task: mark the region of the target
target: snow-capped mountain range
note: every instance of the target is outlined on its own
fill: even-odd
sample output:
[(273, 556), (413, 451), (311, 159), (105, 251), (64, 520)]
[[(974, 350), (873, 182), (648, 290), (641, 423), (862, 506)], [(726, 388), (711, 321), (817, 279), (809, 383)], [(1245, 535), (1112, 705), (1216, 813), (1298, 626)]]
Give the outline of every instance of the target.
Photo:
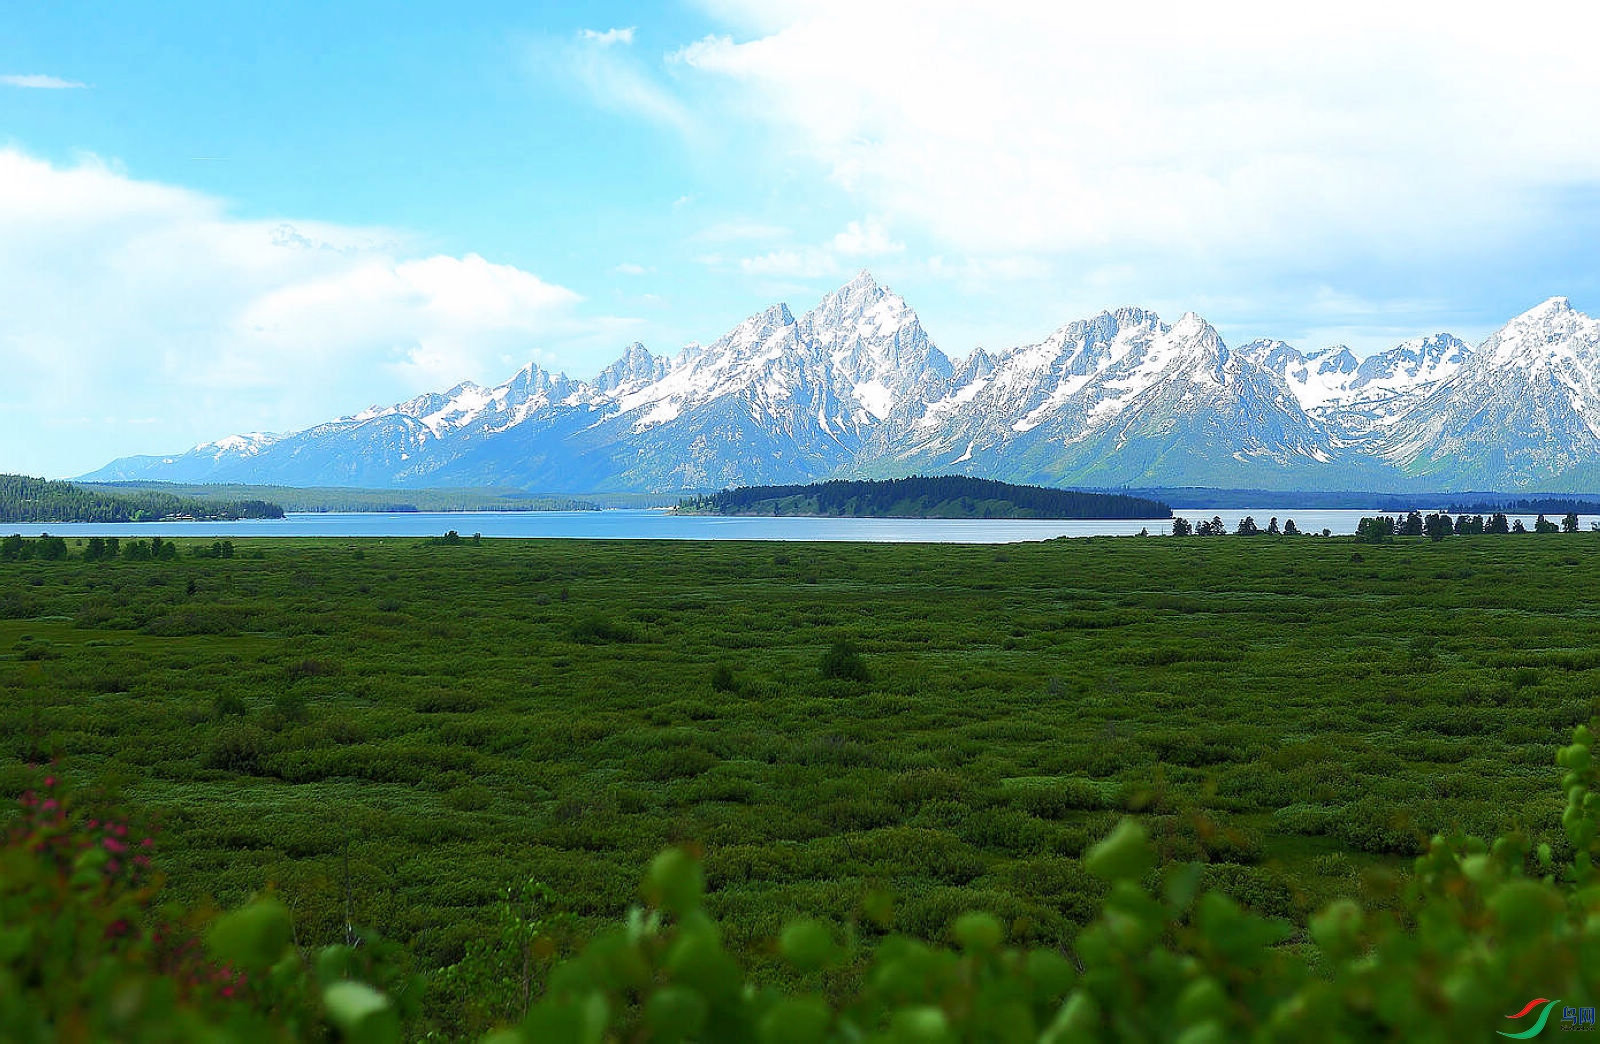
[(1447, 333), (1419, 338), (1361, 360), (1341, 346), (1305, 352), (1281, 341), (1259, 340), (1231, 349), (1205, 320), (1191, 312), (1170, 325), (1152, 312), (1128, 307), (1064, 325), (1041, 342), (994, 354), (978, 349), (957, 365), (933, 344), (907, 302), (863, 272), (797, 319), (783, 303), (752, 316), (708, 346), (693, 342), (668, 359), (635, 343), (593, 380), (577, 381), (530, 364), (492, 389), (469, 383), (284, 435), (236, 434), (173, 456), (122, 458), (83, 478), (104, 481), (138, 479), (380, 487), (505, 486), (552, 492), (627, 490), (663, 492), (853, 476), (964, 473), (1016, 482), (1102, 486), (1198, 486), (1292, 489), (1593, 491), (1600, 480), (1600, 323), (1556, 297), (1515, 318), (1476, 349)]

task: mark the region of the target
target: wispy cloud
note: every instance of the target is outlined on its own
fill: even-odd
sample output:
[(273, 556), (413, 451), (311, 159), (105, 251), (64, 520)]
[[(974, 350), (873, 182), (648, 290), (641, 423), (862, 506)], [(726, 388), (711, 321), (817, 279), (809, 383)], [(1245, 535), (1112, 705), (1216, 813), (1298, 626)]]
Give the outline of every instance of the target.
[(2, 74), (0, 78), (0, 83), (17, 88), (54, 90), (69, 89), (83, 89), (89, 86), (85, 83), (43, 74)]
[(831, 252), (813, 247), (779, 249), (757, 256), (742, 258), (739, 263), (741, 270), (749, 274), (765, 276), (807, 279), (836, 275), (841, 269)]
[[(755, 275), (807, 279), (836, 276), (845, 270), (847, 261), (854, 262), (904, 252), (905, 245), (894, 240), (881, 220), (871, 216), (864, 220), (850, 221), (845, 228), (823, 244), (794, 245), (785, 243), (763, 253), (741, 258), (738, 263), (740, 270)], [(724, 240), (749, 239), (784, 240), (788, 235), (788, 229), (753, 226), (730, 228), (715, 225)]]
[(614, 266), (612, 271), (617, 274), (633, 276), (645, 275), (655, 269), (631, 262), (625, 262)]
[(633, 44), (636, 27), (614, 28), (602, 31), (591, 29), (582, 29), (579, 34), (581, 39), (599, 46), (606, 47), (618, 44), (629, 45)]
[(564, 64), (570, 76), (599, 106), (666, 126), (686, 135), (699, 134), (699, 126), (691, 111), (660, 79), (656, 72), (632, 52), (634, 28), (602, 30), (585, 29), (566, 47)]

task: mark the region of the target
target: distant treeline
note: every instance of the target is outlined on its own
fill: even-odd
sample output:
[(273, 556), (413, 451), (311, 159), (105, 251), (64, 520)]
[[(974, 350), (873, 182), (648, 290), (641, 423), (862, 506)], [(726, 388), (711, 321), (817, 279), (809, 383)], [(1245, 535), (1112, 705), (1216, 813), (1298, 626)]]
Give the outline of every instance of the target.
[[(1514, 534), (1529, 532), (1520, 519), (1510, 520), (1506, 513), (1478, 514), (1459, 514), (1453, 520), (1448, 513), (1430, 513), (1425, 517), (1418, 512), (1412, 511), (1402, 517), (1394, 516), (1363, 517), (1357, 527), (1357, 541), (1368, 543), (1386, 543), (1397, 537), (1427, 537), (1438, 542), (1449, 535)], [(1579, 531), (1579, 519), (1576, 512), (1567, 512), (1559, 523), (1547, 519), (1543, 513), (1538, 514), (1532, 532), (1543, 534), (1552, 533), (1575, 533)]]
[(1449, 514), (1492, 514), (1499, 511), (1508, 514), (1600, 514), (1600, 501), (1567, 498), (1546, 497), (1514, 500), (1480, 500), (1463, 504), (1452, 504), (1446, 509)]
[(1137, 497), (1017, 485), (964, 476), (930, 476), (888, 480), (836, 480), (807, 485), (742, 487), (680, 500), (678, 510), (685, 513), (727, 515), (778, 515), (848, 517), (1111, 519), (1171, 518), (1171, 509), (1164, 503)]
[(1169, 504), (1176, 510), (1212, 509), (1231, 510), (1249, 509), (1270, 510), (1374, 510), (1386, 512), (1403, 512), (1418, 504), (1440, 504), (1448, 494), (1400, 494), (1365, 491), (1308, 491), (1216, 488), (1204, 487), (1160, 487), (1136, 488), (1096, 489), (1100, 492), (1113, 492), (1153, 499)]
[[(77, 555), (70, 554), (66, 539), (46, 533), (32, 540), (15, 533), (0, 540), (0, 562), (41, 560), (65, 562), (74, 557), (85, 562), (122, 560), (131, 561), (171, 561), (178, 557), (177, 544), (158, 536), (145, 540), (122, 541), (117, 537), (91, 536), (86, 541), (77, 541), (83, 548)], [(197, 558), (232, 559), (236, 552), (231, 540), (220, 540), (208, 545), (194, 545), (189, 548), (189, 556)]]
[(283, 517), (284, 509), (278, 504), (259, 499), (197, 498), (154, 489), (117, 491), (18, 475), (0, 475), (0, 523), (111, 523), (152, 521), (184, 517), (207, 521)]
[(589, 500), (565, 496), (533, 495), (521, 490), (486, 488), (394, 490), (339, 487), (299, 487), (234, 484), (188, 484), (145, 481), (83, 484), (85, 488), (121, 494), (157, 492), (212, 501), (243, 497), (266, 498), (292, 512), (365, 512), (384, 513), (486, 511), (554, 511), (599, 510), (599, 504)]
[(1509, 514), (1600, 514), (1600, 499), (1572, 496), (1484, 491), (1434, 491), (1404, 492), (1232, 489), (1201, 487), (1137, 487), (1097, 488), (1093, 491), (1121, 493), (1155, 499), (1171, 505), (1176, 511), (1199, 509), (1244, 510), (1363, 510), (1402, 515), (1420, 507), (1432, 509), (1447, 503), (1449, 514), (1505, 512)]

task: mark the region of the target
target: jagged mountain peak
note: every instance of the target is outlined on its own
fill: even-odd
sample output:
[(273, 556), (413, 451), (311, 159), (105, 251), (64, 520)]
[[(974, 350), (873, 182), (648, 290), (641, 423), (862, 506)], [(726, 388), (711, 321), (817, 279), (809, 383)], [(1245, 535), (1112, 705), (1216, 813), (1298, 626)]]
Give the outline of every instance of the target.
[(1347, 346), (1341, 344), (1331, 346), (1308, 354), (1307, 359), (1316, 361), (1321, 372), (1351, 373), (1359, 367), (1360, 361)]
[(1541, 372), (1553, 366), (1565, 369), (1575, 366), (1586, 367), (1592, 363), (1600, 364), (1600, 321), (1574, 308), (1566, 297), (1553, 297), (1515, 317), (1488, 339), (1475, 355), (1478, 368), (1500, 369), (1509, 368)]
[(787, 304), (780, 302), (748, 317), (709, 346), (702, 349), (697, 346), (687, 347), (679, 357), (701, 364), (730, 355), (740, 357), (769, 351), (776, 339), (791, 339), (797, 322)]
[(602, 391), (611, 392), (627, 384), (659, 380), (668, 370), (668, 361), (654, 355), (640, 342), (634, 342), (624, 351), (623, 355), (600, 373), (594, 382), (595, 386)]
[(1202, 366), (1219, 367), (1227, 363), (1231, 354), (1220, 334), (1212, 325), (1196, 312), (1188, 311), (1160, 337), (1151, 355), (1157, 358), (1169, 355), (1186, 359)]
[(1511, 320), (1504, 329), (1511, 329), (1531, 327), (1553, 327), (1563, 329), (1570, 329), (1580, 324), (1590, 323), (1594, 321), (1593, 317), (1573, 307), (1568, 297), (1558, 296), (1548, 299)]
[(1288, 342), (1278, 339), (1258, 339), (1241, 345), (1233, 351), (1236, 355), (1250, 360), (1289, 380), (1305, 380), (1314, 375), (1341, 375), (1354, 373), (1362, 363), (1346, 345), (1336, 345), (1305, 352)]
[(955, 369), (954, 376), (957, 381), (967, 381), (988, 376), (996, 368), (996, 360), (987, 350), (980, 346), (974, 349)]
[(868, 268), (863, 267), (843, 286), (836, 293), (846, 291), (869, 291), (880, 286)]
[(856, 314), (877, 304), (885, 298), (894, 298), (899, 308), (905, 308), (905, 302), (889, 288), (880, 284), (866, 268), (861, 268), (854, 277), (834, 290), (823, 295), (816, 306), (809, 311), (808, 315), (830, 314), (839, 315)]
[(1537, 319), (1574, 311), (1573, 307), (1569, 298), (1565, 296), (1552, 296), (1516, 318), (1513, 322), (1523, 319)]
[(1380, 353), (1376, 353), (1363, 360), (1357, 375), (1357, 386), (1369, 381), (1401, 374), (1415, 380), (1437, 380), (1451, 373), (1472, 354), (1471, 346), (1447, 333), (1439, 333), (1430, 336), (1410, 339)]
[(707, 346), (690, 342), (669, 361), (636, 341), (590, 381), (573, 381), (529, 363), (503, 384), (488, 389), (472, 381), (286, 435), (232, 435), (174, 457), (117, 461), (93, 477), (368, 485), (501, 484), (566, 491), (708, 488), (730, 483), (803, 481), (852, 474), (952, 469), (1013, 481), (1277, 486), (1281, 488), (1382, 488), (1428, 477), (1434, 488), (1525, 488), (1541, 475), (1600, 475), (1600, 324), (1557, 296), (1515, 317), (1476, 351), (1446, 333), (1413, 339), (1361, 360), (1342, 344), (1305, 352), (1282, 340), (1259, 340), (1231, 350), (1215, 327), (1192, 310), (1170, 324), (1151, 310), (1126, 305), (1065, 324), (1040, 342), (994, 352), (977, 347), (955, 366), (934, 346), (907, 302), (863, 269), (799, 317), (779, 303), (749, 316)]
[(1125, 305), (1109, 311), (1102, 311), (1101, 316), (1109, 316), (1122, 326), (1160, 323), (1159, 316), (1153, 311), (1135, 306)]
[(800, 320), (816, 335), (827, 341), (850, 335), (887, 337), (904, 327), (918, 323), (918, 318), (902, 297), (876, 281), (864, 268), (854, 279), (826, 295)]

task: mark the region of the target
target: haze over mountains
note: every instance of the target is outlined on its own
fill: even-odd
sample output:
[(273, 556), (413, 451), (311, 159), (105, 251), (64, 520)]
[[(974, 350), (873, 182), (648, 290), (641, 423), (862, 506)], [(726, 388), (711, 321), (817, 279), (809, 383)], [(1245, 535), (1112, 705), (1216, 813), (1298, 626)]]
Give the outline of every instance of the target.
[(1231, 349), (1205, 320), (1191, 312), (1170, 323), (1151, 312), (1129, 307), (1067, 324), (1039, 343), (992, 354), (980, 349), (956, 364), (934, 345), (905, 301), (864, 272), (797, 318), (781, 303), (752, 316), (709, 345), (691, 344), (669, 359), (636, 344), (592, 380), (578, 381), (530, 364), (493, 389), (469, 383), (284, 435), (236, 434), (169, 457), (124, 457), (83, 478), (391, 487), (510, 486), (549, 492), (702, 490), (737, 484), (784, 484), (828, 478), (961, 473), (1019, 483), (1111, 487), (1200, 486), (1275, 489), (1590, 491), (1600, 486), (1600, 322), (1554, 297), (1509, 322), (1477, 348), (1441, 332), (1360, 360), (1342, 346), (1307, 352), (1280, 341), (1257, 340)]

